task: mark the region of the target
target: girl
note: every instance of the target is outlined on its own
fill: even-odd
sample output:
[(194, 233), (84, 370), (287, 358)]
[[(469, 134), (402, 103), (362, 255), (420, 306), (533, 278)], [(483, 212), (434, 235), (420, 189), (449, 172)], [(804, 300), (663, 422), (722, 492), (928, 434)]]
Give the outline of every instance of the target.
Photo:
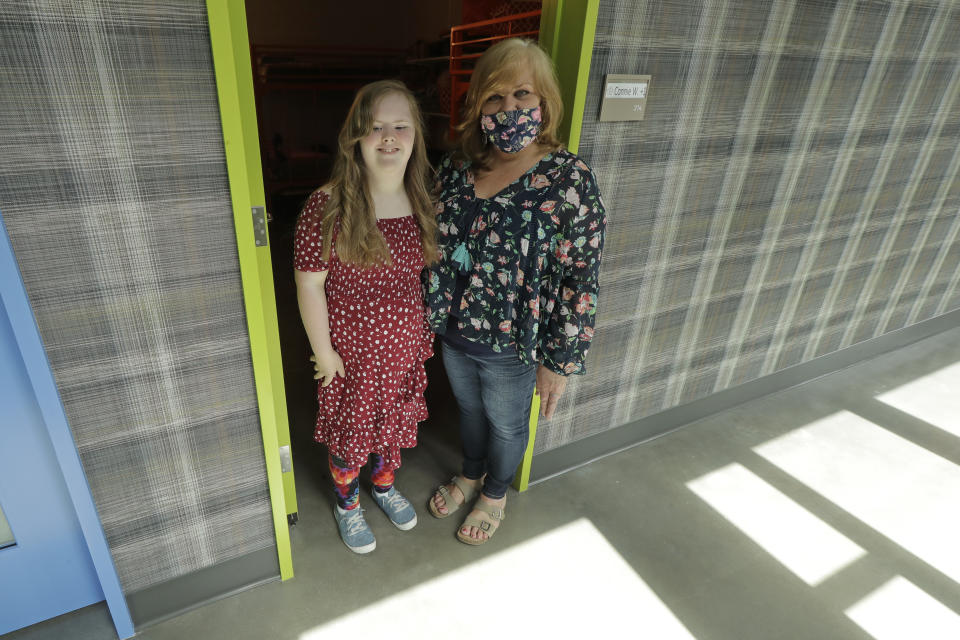
[(359, 90), (339, 134), (339, 149), (331, 181), (310, 196), (298, 221), (295, 238), (295, 273), (301, 317), (314, 355), (319, 407), (314, 439), (327, 445), (336, 494), (335, 517), (344, 543), (355, 553), (368, 553), (377, 546), (359, 506), (358, 470), (371, 457), (374, 500), (397, 527), (405, 531), (418, 523), (413, 506), (393, 487), (395, 470), (401, 465), (400, 448), (416, 446), (417, 423), (428, 417), (423, 395), (427, 380), (423, 362), (432, 354), (432, 337), (425, 320), (420, 272), (437, 257), (436, 224), (427, 186), (430, 169), (426, 154), (421, 117), (413, 94), (399, 81), (379, 81)]

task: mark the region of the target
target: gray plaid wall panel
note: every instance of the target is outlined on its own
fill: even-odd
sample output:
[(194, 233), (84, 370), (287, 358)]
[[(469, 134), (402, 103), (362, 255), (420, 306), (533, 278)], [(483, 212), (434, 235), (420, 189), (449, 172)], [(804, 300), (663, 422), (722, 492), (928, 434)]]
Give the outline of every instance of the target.
[(139, 2), (100, 0), (93, 2), (20, 0), (4, 2), (0, 17), (0, 148), (0, 205), (120, 578), (126, 594), (274, 544), (271, 514), (205, 9), (202, 0)]
[[(600, 7), (579, 152), (596, 170), (610, 219), (602, 271), (597, 331), (584, 377), (572, 380), (557, 417), (540, 425), (535, 452), (540, 453), (960, 308), (960, 2), (908, 2), (675, 0), (671, 1), (603, 0)], [(653, 77), (644, 122), (597, 122), (604, 74), (649, 74)]]

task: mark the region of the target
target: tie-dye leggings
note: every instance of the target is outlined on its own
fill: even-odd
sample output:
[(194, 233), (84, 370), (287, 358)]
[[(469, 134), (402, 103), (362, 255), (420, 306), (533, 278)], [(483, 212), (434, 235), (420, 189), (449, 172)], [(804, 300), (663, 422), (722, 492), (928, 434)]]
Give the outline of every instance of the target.
[[(351, 467), (343, 460), (335, 456), (329, 455), (328, 460), (330, 470), (335, 487), (336, 500), (341, 509), (348, 510), (355, 508), (358, 504), (359, 498), (359, 467)], [(393, 485), (396, 470), (388, 467), (381, 455), (374, 453), (371, 456), (371, 479), (375, 490), (379, 493), (387, 493)]]

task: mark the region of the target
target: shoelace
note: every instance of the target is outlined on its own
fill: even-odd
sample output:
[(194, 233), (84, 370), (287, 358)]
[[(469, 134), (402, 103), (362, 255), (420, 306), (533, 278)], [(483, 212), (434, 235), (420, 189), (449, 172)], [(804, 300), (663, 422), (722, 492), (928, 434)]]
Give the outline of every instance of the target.
[(343, 520), (347, 526), (347, 531), (348, 535), (353, 535), (361, 531), (366, 528), (366, 523), (362, 516), (363, 511), (361, 508), (357, 507), (354, 511)]
[(393, 511), (398, 511), (406, 507), (407, 501), (398, 491), (393, 491), (386, 494), (382, 494), (384, 503), (390, 507)]

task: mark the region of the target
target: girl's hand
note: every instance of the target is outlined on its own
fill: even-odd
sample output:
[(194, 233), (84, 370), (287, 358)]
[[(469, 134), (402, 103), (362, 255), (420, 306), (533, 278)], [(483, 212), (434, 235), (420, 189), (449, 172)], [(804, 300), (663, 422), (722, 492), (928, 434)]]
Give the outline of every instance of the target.
[(312, 355), (310, 359), (314, 364), (315, 373), (314, 379), (321, 381), (321, 386), (326, 387), (331, 383), (336, 375), (345, 376), (344, 366), (341, 358), (334, 349), (331, 349), (318, 355)]
[(551, 418), (559, 400), (564, 391), (567, 381), (566, 377), (560, 375), (539, 364), (536, 374), (536, 391), (540, 397), (540, 415), (546, 418)]

